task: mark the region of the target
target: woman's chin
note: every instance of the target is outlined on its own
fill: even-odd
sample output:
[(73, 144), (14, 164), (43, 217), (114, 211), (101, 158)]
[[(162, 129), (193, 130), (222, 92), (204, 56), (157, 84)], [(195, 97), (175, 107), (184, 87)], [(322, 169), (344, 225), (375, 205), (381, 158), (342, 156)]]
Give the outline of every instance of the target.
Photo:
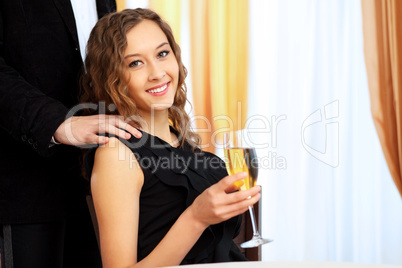
[(173, 104), (171, 103), (167, 103), (163, 104), (155, 104), (151, 107), (151, 111), (162, 111), (167, 110), (172, 107), (173, 107)]

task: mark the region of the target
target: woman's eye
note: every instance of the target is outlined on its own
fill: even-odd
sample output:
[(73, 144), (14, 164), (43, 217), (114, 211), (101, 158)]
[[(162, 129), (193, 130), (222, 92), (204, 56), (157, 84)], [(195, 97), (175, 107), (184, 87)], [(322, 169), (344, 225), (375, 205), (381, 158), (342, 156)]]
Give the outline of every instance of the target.
[(167, 56), (169, 53), (169, 51), (163, 51), (158, 54), (158, 58), (162, 58)]
[(141, 61), (137, 60), (132, 62), (129, 64), (129, 67), (136, 67), (141, 65), (143, 63)]

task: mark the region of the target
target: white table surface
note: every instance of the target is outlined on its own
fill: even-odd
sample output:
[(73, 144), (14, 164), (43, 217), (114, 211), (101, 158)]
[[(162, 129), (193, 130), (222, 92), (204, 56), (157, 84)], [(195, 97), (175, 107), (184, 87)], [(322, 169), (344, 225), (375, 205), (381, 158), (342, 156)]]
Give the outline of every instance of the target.
[(334, 262), (230, 262), (226, 263), (202, 264), (189, 265), (177, 266), (170, 266), (173, 267), (200, 268), (262, 268), (402, 268), (402, 266), (396, 265), (372, 264), (356, 263)]

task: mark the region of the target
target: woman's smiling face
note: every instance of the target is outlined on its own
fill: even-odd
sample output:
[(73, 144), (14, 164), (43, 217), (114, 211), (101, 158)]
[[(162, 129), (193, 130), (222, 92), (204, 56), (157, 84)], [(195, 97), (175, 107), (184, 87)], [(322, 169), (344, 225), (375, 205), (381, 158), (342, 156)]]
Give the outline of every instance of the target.
[(127, 34), (127, 47), (124, 53), (125, 59), (129, 70), (130, 80), (128, 81), (129, 95), (135, 103), (140, 113), (150, 113), (153, 108), (154, 111), (165, 110), (172, 106), (177, 89), (179, 74), (179, 67), (175, 56), (166, 36), (159, 26), (155, 22), (148, 20), (144, 20), (131, 29)]

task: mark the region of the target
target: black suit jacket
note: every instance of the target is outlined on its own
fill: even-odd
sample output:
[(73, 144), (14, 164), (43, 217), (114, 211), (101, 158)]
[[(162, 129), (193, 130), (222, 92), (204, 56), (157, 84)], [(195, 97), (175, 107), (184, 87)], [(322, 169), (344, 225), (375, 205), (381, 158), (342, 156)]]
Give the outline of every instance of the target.
[[(0, 223), (31, 223), (57, 219), (62, 217), (67, 203), (83, 194), (85, 183), (79, 175), (79, 149), (71, 146), (60, 145), (49, 148), (51, 138), (58, 126), (65, 120), (69, 109), (78, 103), (79, 88), (78, 83), (82, 68), (82, 63), (73, 11), (69, 0), (0, 0)], [(116, 9), (114, 0), (97, 0), (97, 9), (99, 17)]]

